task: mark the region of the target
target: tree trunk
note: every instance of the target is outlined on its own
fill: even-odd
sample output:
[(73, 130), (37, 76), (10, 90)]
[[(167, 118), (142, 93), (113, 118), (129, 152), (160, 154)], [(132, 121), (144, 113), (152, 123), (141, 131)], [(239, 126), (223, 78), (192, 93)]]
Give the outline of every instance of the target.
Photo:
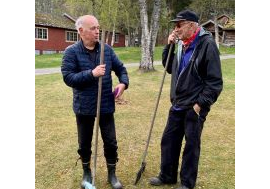
[(161, 7), (161, 3), (160, 0), (155, 0), (154, 3), (154, 7), (152, 15), (150, 31), (150, 54), (152, 61), (152, 67), (154, 68), (153, 64), (154, 56), (154, 52), (157, 36), (158, 31), (159, 27), (159, 20)]
[(127, 25), (128, 35), (128, 47), (130, 47), (131, 43), (131, 38), (130, 25), (129, 16), (127, 10), (125, 13), (127, 21)]
[(140, 17), (142, 30), (141, 45), (141, 60), (139, 69), (145, 71), (149, 71), (153, 69), (153, 67), (150, 67), (152, 62), (150, 54), (150, 38), (148, 26), (148, 21), (147, 8), (146, 1), (144, 0), (139, 0), (140, 10)]
[(111, 42), (111, 47), (113, 47), (115, 40), (115, 24), (114, 22), (113, 29), (113, 30)]
[(131, 45), (131, 36), (130, 27), (127, 27), (128, 33), (128, 47), (132, 46)]
[(106, 33), (106, 38), (105, 43), (108, 44), (110, 33), (110, 31), (106, 31), (105, 35)]
[(151, 23), (150, 30), (149, 32), (148, 22), (148, 18), (146, 1), (144, 0), (139, 0), (140, 10), (140, 17), (142, 30), (141, 41), (141, 60), (139, 69), (143, 71), (149, 71), (154, 70), (153, 63), (153, 54), (156, 41), (159, 24), (159, 16), (160, 14), (161, 4), (160, 0), (155, 0), (154, 3), (154, 7), (151, 19)]
[(222, 38), (221, 42), (224, 43), (225, 41), (225, 32), (224, 30), (222, 34)]
[(113, 28), (113, 30), (111, 42), (111, 46), (112, 48), (115, 42), (115, 33), (116, 27), (117, 17), (119, 6), (119, 1), (117, 0), (115, 0), (111, 2), (114, 4), (110, 5), (111, 3), (109, 4), (112, 8), (110, 8), (110, 10), (111, 14), (108, 15), (111, 15), (112, 24), (111, 24)]
[(215, 41), (217, 45), (217, 46), (219, 50), (219, 33), (217, 19), (217, 15), (216, 13), (214, 17), (216, 18), (214, 18), (215, 28)]
[(214, 4), (215, 3), (214, 17), (214, 21), (215, 33), (215, 41), (217, 45), (218, 50), (219, 48), (219, 34), (218, 23), (217, 19), (218, 15), (217, 7), (218, 9), (218, 0), (215, 0)]

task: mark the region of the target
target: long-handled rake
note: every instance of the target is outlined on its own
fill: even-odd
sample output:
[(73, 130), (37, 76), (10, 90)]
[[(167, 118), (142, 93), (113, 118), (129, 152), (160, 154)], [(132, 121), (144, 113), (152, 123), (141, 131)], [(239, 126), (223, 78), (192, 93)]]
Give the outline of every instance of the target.
[[(102, 76), (99, 77), (98, 86), (98, 90), (97, 107), (96, 115), (95, 128), (95, 133), (94, 158), (93, 173), (92, 171), (93, 176), (92, 180), (92, 184), (88, 182), (85, 182), (84, 185), (85, 189), (96, 189), (95, 184), (97, 159), (98, 140), (98, 132), (100, 116), (101, 95), (102, 89)], [(100, 60), (100, 65), (104, 63), (104, 48), (105, 32), (103, 29), (102, 31), (101, 45)]]
[(134, 184), (136, 185), (140, 179), (142, 174), (144, 171), (146, 166), (146, 162), (145, 161), (148, 149), (151, 136), (154, 123), (159, 103), (162, 90), (166, 74), (169, 60), (171, 54), (172, 48), (173, 45), (171, 43), (169, 50), (164, 71), (158, 96), (156, 103), (156, 104), (154, 112), (152, 119), (151, 126), (149, 132), (147, 141), (145, 150), (143, 156), (141, 166), (137, 174), (137, 176)]

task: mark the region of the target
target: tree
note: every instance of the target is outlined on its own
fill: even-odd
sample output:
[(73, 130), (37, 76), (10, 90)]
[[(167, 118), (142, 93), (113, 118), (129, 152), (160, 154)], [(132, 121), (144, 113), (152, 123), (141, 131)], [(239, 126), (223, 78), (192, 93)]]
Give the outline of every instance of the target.
[(67, 0), (66, 5), (67, 6), (69, 11), (68, 11), (72, 16), (77, 17), (88, 14), (91, 14), (95, 16), (99, 21), (102, 31), (103, 29), (107, 31), (106, 42), (108, 43), (109, 34), (111, 33), (107, 32), (112, 28), (112, 24), (115, 23), (116, 17), (114, 11), (117, 15), (118, 5), (118, 0), (117, 1), (113, 0), (104, 0), (100, 1), (96, 0)]
[(141, 40), (141, 60), (139, 69), (143, 71), (149, 71), (154, 70), (153, 63), (153, 54), (155, 46), (156, 40), (159, 24), (160, 13), (161, 7), (161, 1), (159, 0), (154, 0), (154, 6), (151, 19), (150, 29), (149, 30), (148, 15), (148, 11), (147, 7), (146, 0), (139, 0), (140, 12), (141, 27), (142, 31)]
[(53, 0), (36, 0), (35, 3), (35, 11), (39, 13), (53, 13)]
[(119, 17), (118, 20), (118, 26), (123, 29), (121, 30), (128, 34), (128, 46), (134, 46), (135, 44), (135, 38), (139, 37), (138, 36), (138, 32), (140, 27), (140, 13), (138, 4), (136, 1), (128, 0), (122, 0), (119, 2), (120, 6), (120, 10), (122, 10), (118, 12)]
[(233, 0), (222, 0), (224, 1), (216, 0), (193, 0), (193, 1), (190, 6), (190, 8), (191, 8), (198, 13), (201, 21), (205, 21), (211, 18), (214, 21), (215, 25), (215, 40), (218, 47), (219, 47), (219, 35), (217, 18), (219, 15), (224, 14), (234, 15), (235, 3), (235, 1)]
[(87, 14), (91, 14), (97, 17), (98, 19), (99, 12), (99, 8), (101, 3), (98, 0), (98, 2), (95, 0), (66, 0), (65, 6), (67, 7), (68, 11), (68, 13), (75, 17), (78, 17)]
[(192, 0), (180, 0), (182, 1), (176, 0), (166, 0), (166, 3), (168, 11), (168, 17), (171, 19), (176, 17), (177, 13), (184, 9), (188, 7)]
[(213, 15), (214, 11), (217, 11), (218, 14), (226, 14), (231, 17), (234, 17), (235, 11), (235, 1), (233, 0), (225, 0), (221, 1), (211, 0), (193, 0), (189, 7), (191, 9), (198, 13), (201, 22), (204, 22), (208, 20), (209, 19), (213, 19)]

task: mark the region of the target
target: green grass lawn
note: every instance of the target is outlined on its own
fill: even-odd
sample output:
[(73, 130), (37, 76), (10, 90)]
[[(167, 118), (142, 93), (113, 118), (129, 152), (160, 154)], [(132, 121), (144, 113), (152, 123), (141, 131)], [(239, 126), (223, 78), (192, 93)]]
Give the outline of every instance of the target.
[[(35, 89), (35, 189), (79, 189), (82, 171), (80, 161), (76, 167), (74, 166), (77, 158), (77, 135), (75, 119), (72, 109), (72, 90), (64, 84), (60, 74), (45, 75), (36, 76)], [(119, 161), (117, 167), (117, 174), (124, 185), (126, 189), (167, 189), (176, 188), (180, 184), (161, 187), (153, 187), (148, 184), (149, 178), (159, 173), (160, 159), (160, 142), (161, 138), (167, 118), (168, 110), (170, 106), (169, 100), (170, 78), (168, 74), (166, 78), (148, 152), (146, 169), (138, 185), (133, 185), (137, 172), (140, 167), (140, 163), (144, 149), (157, 96), (163, 72), (162, 66), (156, 66), (156, 72), (142, 73), (138, 72), (136, 68), (128, 68), (130, 80), (130, 87), (124, 94), (124, 99), (128, 103), (124, 105), (117, 105), (116, 110), (115, 117), (118, 146)], [(224, 88), (218, 100), (213, 106), (206, 120), (202, 136), (201, 151), (201, 155), (196, 189), (231, 189), (235, 188), (235, 59), (222, 60), (222, 66), (224, 82)], [(107, 179), (107, 172), (103, 153), (101, 137), (99, 135), (99, 141), (96, 184), (98, 189), (110, 189)], [(114, 85), (117, 79), (114, 76)]]
[[(114, 48), (115, 52), (123, 63), (133, 63), (140, 62), (141, 54), (141, 48), (139, 47), (120, 47), (118, 48)], [(35, 68), (46, 68), (59, 67), (61, 64), (63, 54), (49, 54), (47, 55), (36, 55), (35, 58)], [(154, 58), (155, 62), (157, 60), (161, 60), (163, 46), (159, 46), (155, 48)], [(234, 54), (235, 50), (235, 48), (234, 47), (228, 48), (229, 47), (220, 46), (220, 50), (221, 54)]]
[(235, 54), (235, 47), (227, 47), (220, 45), (219, 48), (220, 53), (223, 54)]

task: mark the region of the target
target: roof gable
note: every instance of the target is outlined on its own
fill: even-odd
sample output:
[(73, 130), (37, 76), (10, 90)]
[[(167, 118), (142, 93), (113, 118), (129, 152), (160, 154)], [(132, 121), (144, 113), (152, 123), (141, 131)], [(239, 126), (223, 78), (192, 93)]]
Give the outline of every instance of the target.
[(224, 14), (221, 15), (216, 19), (219, 20), (225, 17), (225, 18), (230, 19), (231, 19), (228, 15)]
[(74, 23), (73, 18), (68, 15), (67, 17), (65, 14), (61, 16), (57, 15), (48, 14), (40, 13), (35, 13), (35, 25), (46, 26), (60, 28), (75, 30), (76, 30)]

